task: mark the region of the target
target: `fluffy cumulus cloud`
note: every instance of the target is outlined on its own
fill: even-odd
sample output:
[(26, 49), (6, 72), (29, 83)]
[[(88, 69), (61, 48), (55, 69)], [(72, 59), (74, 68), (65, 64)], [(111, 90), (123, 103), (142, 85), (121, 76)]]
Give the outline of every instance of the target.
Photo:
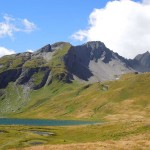
[(33, 22), (31, 22), (27, 19), (26, 18), (24, 19), (14, 18), (6, 14), (4, 16), (3, 14), (3, 19), (0, 23), (0, 38), (7, 37), (5, 36), (13, 37), (15, 32), (24, 32), (29, 33), (35, 30), (36, 30), (37, 27), (36, 26)]
[(16, 52), (13, 50), (11, 50), (4, 47), (0, 47), (0, 57), (5, 56), (3, 55), (7, 55), (14, 54)]
[(106, 46), (114, 51), (127, 58), (132, 58), (136, 55), (140, 53), (144, 53), (146, 51), (150, 51), (150, 0), (144, 0), (141, 2), (137, 2), (130, 0), (114, 0), (116, 1), (111, 1), (106, 4), (105, 8), (97, 9), (96, 9), (90, 14), (89, 19), (89, 24), (87, 28), (83, 30), (80, 30), (73, 34), (72, 37), (77, 40), (84, 41), (89, 41), (98, 40), (104, 42)]

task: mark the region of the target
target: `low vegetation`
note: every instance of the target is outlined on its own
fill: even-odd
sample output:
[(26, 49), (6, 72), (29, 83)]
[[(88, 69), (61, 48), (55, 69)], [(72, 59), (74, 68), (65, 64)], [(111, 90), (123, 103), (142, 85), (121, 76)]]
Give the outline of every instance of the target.
[[(10, 113), (9, 117), (13, 117), (26, 118), (30, 117), (31, 118), (64, 119), (74, 119), (97, 120), (112, 120), (114, 121), (119, 120), (139, 118), (148, 118), (150, 113), (150, 101), (149, 103), (150, 96), (149, 91), (150, 73), (138, 74), (140, 75), (129, 74), (125, 75), (119, 80), (108, 82), (103, 83), (87, 84), (82, 84), (74, 81), (73, 83), (68, 84), (58, 81), (54, 81), (50, 86), (46, 86), (38, 90), (32, 91), (30, 95), (30, 100), (27, 105), (13, 115), (14, 114)], [(11, 102), (14, 97), (11, 98)]]
[[(130, 121), (128, 122), (115, 122), (96, 125), (77, 126), (63, 127), (38, 127), (30, 126), (32, 127), (22, 126), (0, 126), (0, 149), (18, 148), (19, 149), (25, 147), (29, 147), (26, 149), (30, 149), (31, 146), (35, 146), (35, 149), (38, 148), (37, 145), (46, 144), (47, 149), (52, 147), (51, 145), (53, 145), (57, 144), (55, 147), (59, 149), (64, 149), (62, 148), (66, 145), (73, 143), (76, 144), (76, 148), (79, 147), (79, 150), (82, 146), (83, 145), (78, 145), (78, 143), (84, 143), (90, 146), (88, 143), (92, 144), (92, 142), (96, 149), (96, 147), (97, 143), (94, 142), (98, 142), (102, 143), (98, 146), (99, 150), (104, 144), (106, 149), (107, 148), (111, 149), (110, 143), (114, 146), (118, 144), (118, 147), (120, 144), (120, 149), (123, 148), (123, 142), (121, 146), (121, 141), (127, 141), (131, 144), (127, 144), (126, 147), (127, 148), (129, 147), (133, 149), (145, 149), (149, 147), (150, 145), (150, 129), (149, 125), (147, 121)], [(70, 144), (70, 149), (72, 150), (73, 147)], [(61, 146), (57, 145), (59, 144), (63, 144)], [(69, 150), (69, 146), (68, 149)]]
[(39, 59), (35, 58), (37, 59), (33, 59), (26, 62), (23, 67), (30, 68), (35, 68), (43, 66), (43, 64), (46, 62), (44, 60), (40, 58)]
[[(119, 149), (135, 149), (133, 150), (142, 149), (150, 149), (150, 115), (150, 93), (149, 89), (150, 77), (150, 73), (145, 73), (141, 74), (128, 74), (124, 75), (118, 80), (108, 82), (89, 84), (81, 83), (74, 81), (71, 83), (64, 83), (63, 81), (55, 80), (49, 85), (37, 90), (30, 91), (27, 100), (24, 94), (23, 89), (20, 85), (16, 87), (14, 83), (10, 83), (5, 90), (1, 90), (2, 99), (0, 101), (1, 117), (26, 118), (57, 119), (90, 120), (96, 120), (98, 121), (103, 120), (104, 124), (80, 126), (61, 127), (19, 126), (0, 126), (0, 149), (18, 149), (26, 147), (25, 150), (31, 147), (34, 149), (63, 149), (75, 150), (78, 146), (78, 149)], [(35, 81), (38, 85), (39, 78), (44, 75), (42, 73), (35, 76), (36, 80)], [(38, 132), (47, 133), (49, 134), (38, 134)], [(42, 147), (36, 145), (47, 145)]]
[(62, 80), (62, 81), (65, 80), (68, 73), (68, 71), (66, 69), (63, 58), (66, 53), (67, 53), (71, 46), (69, 43), (65, 43), (63, 44), (62, 44), (60, 48), (56, 50), (55, 54), (54, 54), (52, 59), (49, 64), (49, 66), (51, 69), (52, 74), (54, 81), (55, 79)]
[(24, 55), (26, 54), (22, 55), (21, 54), (15, 55), (16, 54), (12, 55), (4, 56), (0, 59), (0, 66), (1, 64), (0, 69), (0, 73), (7, 70), (11, 69), (18, 68), (22, 67), (25, 62), (30, 59), (30, 54), (26, 53), (28, 54)]

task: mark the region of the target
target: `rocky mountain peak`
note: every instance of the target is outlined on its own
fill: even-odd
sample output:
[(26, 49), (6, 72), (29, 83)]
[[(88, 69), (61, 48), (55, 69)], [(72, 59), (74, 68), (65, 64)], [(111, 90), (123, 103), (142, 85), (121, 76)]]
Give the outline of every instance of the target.
[(148, 52), (147, 50), (146, 54), (150, 54), (149, 50)]
[(133, 59), (138, 60), (144, 59), (150, 56), (150, 54), (148, 50), (147, 52), (146, 52), (142, 54), (137, 55), (137, 56)]
[(61, 49), (66, 45), (72, 45), (70, 43), (66, 42), (57, 42), (51, 45), (51, 47), (52, 51), (59, 50), (57, 49)]
[(51, 52), (51, 46), (52, 45), (48, 44), (46, 45), (35, 52), (36, 53)]
[(109, 49), (103, 43), (99, 41), (91, 41), (82, 45), (76, 46), (72, 46), (65, 57), (65, 64), (68, 70), (74, 75), (83, 80), (89, 81), (91, 82), (98, 81), (111, 80), (115, 79), (115, 75), (120, 75), (131, 71), (133, 70), (129, 67), (126, 59), (120, 56)]
[(138, 71), (143, 72), (145, 72), (150, 71), (150, 52), (148, 51), (142, 54), (137, 55), (133, 60), (130, 60), (131, 67)]
[[(84, 44), (76, 46), (72, 46), (70, 43), (64, 42), (58, 42), (51, 45), (50, 44), (46, 45), (33, 53), (29, 53), (29, 52), (11, 55), (9, 56), (5, 56), (0, 59), (0, 88), (5, 88), (10, 82), (14, 82), (17, 84), (30, 87), (32, 89), (37, 89), (49, 84), (54, 80), (64, 81), (69, 83), (73, 78), (74, 80), (78, 79), (83, 81), (96, 82), (104, 81), (109, 80), (115, 80), (119, 76), (123, 74), (135, 71), (145, 72), (146, 71), (150, 71), (150, 53), (148, 52), (136, 56), (134, 60), (128, 60), (115, 53), (105, 46), (105, 44), (99, 41), (91, 41)], [(7, 76), (7, 78), (4, 77)]]
[(103, 43), (99, 41), (90, 41), (82, 45), (85, 46), (88, 48), (95, 49), (103, 48), (106, 48), (104, 44), (105, 43)]
[(142, 66), (146, 67), (150, 67), (150, 53), (148, 51), (142, 54), (137, 55), (134, 59), (139, 62)]
[(98, 61), (98, 59), (100, 59), (106, 62), (108, 62), (113, 56), (113, 52), (107, 48), (103, 42), (97, 41), (92, 41), (88, 42), (82, 45), (76, 46), (73, 48), (77, 50), (75, 51), (80, 51), (77, 53), (83, 53), (80, 55), (84, 55), (88, 58), (92, 60)]

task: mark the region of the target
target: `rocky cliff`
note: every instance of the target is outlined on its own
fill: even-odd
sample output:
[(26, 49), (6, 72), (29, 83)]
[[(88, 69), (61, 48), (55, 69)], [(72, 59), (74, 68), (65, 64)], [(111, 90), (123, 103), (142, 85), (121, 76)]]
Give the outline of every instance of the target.
[(115, 79), (119, 76), (126, 73), (134, 71), (133, 70), (126, 59), (120, 56), (107, 48), (104, 44), (104, 43), (97, 41), (94, 42), (89, 42), (79, 46), (72, 46), (68, 52), (65, 56), (65, 62), (66, 66), (70, 73), (82, 80), (93, 82), (109, 80), (113, 80)]
[(141, 54), (137, 56), (132, 60), (128, 60), (120, 56), (109, 49), (101, 42), (97, 41), (89, 42), (82, 45), (76, 46), (72, 46), (71, 44), (63, 42), (59, 42), (51, 45), (49, 44), (41, 48), (33, 53), (26, 52), (26, 53), (15, 54), (7, 56), (0, 58), (0, 89), (5, 88), (11, 81), (17, 85), (27, 86), (31, 89), (35, 90), (40, 88), (46, 85), (48, 85), (55, 80), (66, 82), (70, 82), (73, 80), (77, 80), (89, 82), (99, 82), (109, 80), (113, 80), (117, 79), (121, 75), (130, 72), (139, 71), (143, 72), (150, 71), (150, 53), (148, 52)]
[(150, 70), (150, 54), (148, 51), (143, 54), (140, 54), (136, 56), (133, 60), (130, 60), (131, 67), (136, 70), (140, 72), (149, 72)]

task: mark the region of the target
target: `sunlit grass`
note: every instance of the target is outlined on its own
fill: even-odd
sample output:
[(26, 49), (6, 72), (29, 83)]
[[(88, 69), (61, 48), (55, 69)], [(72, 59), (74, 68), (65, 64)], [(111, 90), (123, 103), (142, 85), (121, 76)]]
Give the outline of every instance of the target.
[[(1, 135), (0, 138), (0, 148), (3, 149), (19, 147), (34, 146), (34, 142), (41, 142), (41, 144), (61, 144), (80, 143), (95, 142), (100, 141), (104, 142), (110, 140), (114, 141), (118, 141), (129, 138), (136, 136), (146, 135), (150, 133), (150, 128), (147, 123), (148, 122), (142, 121), (136, 121), (132, 122), (119, 122), (102, 124), (98, 125), (94, 125), (66, 127), (38, 127), (30, 126), (32, 127), (22, 126), (0, 126)], [(53, 135), (52, 136), (48, 136), (40, 135), (32, 131), (36, 131), (49, 133), (53, 133)], [(145, 138), (145, 140), (149, 140), (150, 137)]]

